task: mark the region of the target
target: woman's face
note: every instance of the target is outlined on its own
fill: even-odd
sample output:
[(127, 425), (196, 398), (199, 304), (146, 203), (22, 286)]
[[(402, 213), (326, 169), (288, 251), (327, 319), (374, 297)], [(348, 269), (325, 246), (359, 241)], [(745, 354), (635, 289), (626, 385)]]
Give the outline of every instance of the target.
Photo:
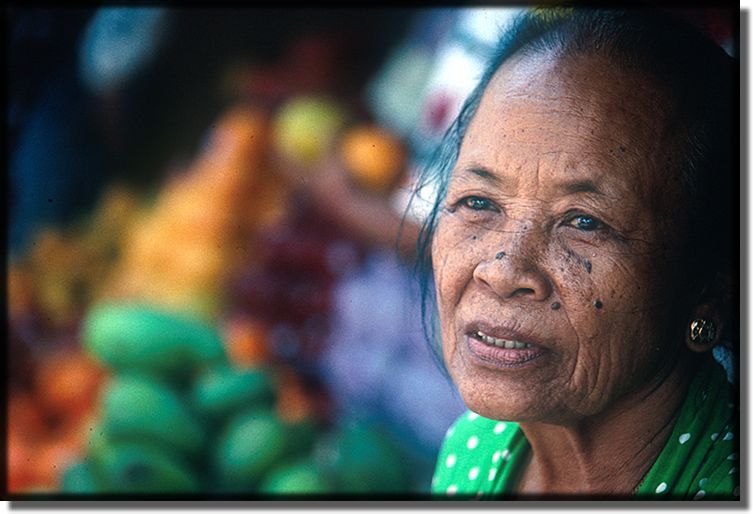
[(685, 218), (678, 176), (676, 130), (666, 107), (668, 97), (644, 75), (621, 71), (599, 56), (563, 59), (540, 55), (510, 60), (494, 76), (465, 135), (434, 236), (432, 252), (446, 364), (469, 408), (487, 417), (521, 421), (568, 422), (596, 414), (660, 383), (677, 358), (683, 339), (683, 320), (677, 316), (678, 229)]

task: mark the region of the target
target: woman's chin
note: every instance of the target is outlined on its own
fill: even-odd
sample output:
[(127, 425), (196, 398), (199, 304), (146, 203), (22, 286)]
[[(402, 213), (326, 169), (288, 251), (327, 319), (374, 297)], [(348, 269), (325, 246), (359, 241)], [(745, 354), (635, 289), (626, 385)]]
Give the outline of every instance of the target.
[(540, 396), (529, 390), (530, 392), (514, 391), (518, 388), (507, 388), (501, 384), (489, 382), (480, 382), (463, 376), (460, 380), (456, 380), (459, 386), (459, 391), (466, 406), (472, 411), (486, 418), (503, 421), (518, 422), (524, 422), (537, 421), (545, 419), (549, 410), (547, 404), (542, 402)]

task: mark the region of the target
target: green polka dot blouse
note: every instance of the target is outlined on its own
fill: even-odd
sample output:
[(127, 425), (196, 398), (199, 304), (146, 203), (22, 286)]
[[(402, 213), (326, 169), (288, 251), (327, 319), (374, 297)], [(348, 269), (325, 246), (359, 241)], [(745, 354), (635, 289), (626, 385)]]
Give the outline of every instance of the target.
[[(706, 500), (711, 499), (739, 500), (738, 416), (733, 392), (721, 367), (714, 362), (698, 373), (690, 388), (672, 433), (664, 448), (636, 491), (634, 499)], [(522, 431), (516, 423), (492, 420), (468, 411), (457, 419), (447, 432), (439, 455), (432, 484), (432, 494), (436, 496), (472, 499), (504, 498), (513, 494), (527, 457), (530, 447)]]

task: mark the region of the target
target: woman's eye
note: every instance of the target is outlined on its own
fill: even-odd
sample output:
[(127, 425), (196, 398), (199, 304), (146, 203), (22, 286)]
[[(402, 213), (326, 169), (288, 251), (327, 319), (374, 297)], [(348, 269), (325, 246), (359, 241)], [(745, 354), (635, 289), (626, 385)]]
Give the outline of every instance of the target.
[(592, 231), (597, 230), (603, 227), (603, 223), (597, 219), (591, 216), (587, 215), (576, 215), (570, 219), (569, 224), (573, 227), (579, 230), (586, 231)]
[(469, 196), (460, 200), (460, 205), (476, 211), (492, 210), (496, 211), (498, 210), (494, 204), (488, 199), (482, 197), (474, 196)]

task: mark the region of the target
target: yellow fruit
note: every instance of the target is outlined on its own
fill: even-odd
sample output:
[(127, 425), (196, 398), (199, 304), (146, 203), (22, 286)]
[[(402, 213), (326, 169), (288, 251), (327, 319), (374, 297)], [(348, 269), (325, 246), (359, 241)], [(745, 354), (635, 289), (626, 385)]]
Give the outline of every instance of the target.
[(190, 171), (193, 175), (204, 174), (225, 176), (238, 174), (245, 175), (253, 175), (255, 168), (259, 165), (267, 146), (267, 119), (265, 114), (260, 110), (244, 105), (238, 105), (229, 109), (220, 117), (211, 134), (208, 146), (193, 164)]
[(401, 141), (388, 131), (375, 125), (361, 125), (350, 130), (344, 137), (341, 143), (341, 153), (345, 166), (357, 183), (368, 190), (379, 193), (387, 192), (395, 183), (403, 170), (406, 159), (406, 151)]
[(275, 146), (280, 153), (297, 164), (304, 165), (315, 165), (325, 157), (326, 152), (345, 123), (346, 114), (343, 108), (333, 101), (322, 97), (315, 97), (303, 96), (294, 98), (282, 106), (275, 119), (273, 130), (273, 138)]

